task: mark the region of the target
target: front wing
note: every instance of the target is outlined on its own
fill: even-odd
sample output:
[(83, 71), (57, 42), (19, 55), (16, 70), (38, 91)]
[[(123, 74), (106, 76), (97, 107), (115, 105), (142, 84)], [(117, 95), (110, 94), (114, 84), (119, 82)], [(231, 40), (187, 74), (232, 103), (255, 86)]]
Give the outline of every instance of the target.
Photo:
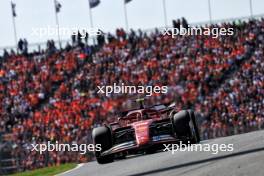
[(180, 141), (180, 139), (178, 139), (168, 134), (169, 135), (160, 135), (151, 137), (151, 139), (147, 144), (143, 145), (139, 145), (134, 141), (125, 142), (114, 146), (108, 150), (107, 150), (102, 153), (101, 152), (101, 156), (107, 156), (105, 155), (115, 154), (123, 152), (136, 151), (138, 151), (156, 146), (157, 145), (169, 143), (172, 143)]

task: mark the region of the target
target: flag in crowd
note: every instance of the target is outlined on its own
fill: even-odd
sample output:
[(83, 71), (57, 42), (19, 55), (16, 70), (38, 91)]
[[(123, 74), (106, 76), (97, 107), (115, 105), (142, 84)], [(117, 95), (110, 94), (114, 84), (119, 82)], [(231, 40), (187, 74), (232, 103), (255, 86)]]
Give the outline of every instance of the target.
[(12, 13), (13, 17), (16, 17), (17, 16), (15, 8), (16, 6), (17, 5), (12, 2), (11, 3)]
[(93, 8), (99, 5), (100, 4), (100, 0), (89, 0), (90, 9), (91, 8)]
[(57, 0), (55, 0), (55, 7), (56, 13), (59, 13), (62, 6), (61, 5)]
[(133, 0), (124, 0), (126, 4), (132, 1)]

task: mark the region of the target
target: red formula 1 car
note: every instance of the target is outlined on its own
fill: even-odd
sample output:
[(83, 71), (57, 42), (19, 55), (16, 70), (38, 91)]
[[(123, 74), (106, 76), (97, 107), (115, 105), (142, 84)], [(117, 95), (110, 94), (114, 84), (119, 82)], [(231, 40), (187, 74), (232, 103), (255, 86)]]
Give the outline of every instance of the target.
[(92, 133), (92, 137), (95, 145), (101, 144), (101, 151), (95, 152), (96, 160), (101, 164), (112, 162), (116, 158), (124, 158), (126, 155), (142, 153), (152, 153), (164, 147), (163, 144), (174, 143), (178, 143), (179, 141), (195, 143), (199, 143), (200, 139), (198, 127), (196, 121), (195, 113), (191, 110), (183, 110), (176, 113), (174, 104), (168, 105), (156, 105), (151, 107), (145, 108), (142, 101), (139, 109), (123, 112), (116, 122), (108, 125), (106, 125), (93, 129)]

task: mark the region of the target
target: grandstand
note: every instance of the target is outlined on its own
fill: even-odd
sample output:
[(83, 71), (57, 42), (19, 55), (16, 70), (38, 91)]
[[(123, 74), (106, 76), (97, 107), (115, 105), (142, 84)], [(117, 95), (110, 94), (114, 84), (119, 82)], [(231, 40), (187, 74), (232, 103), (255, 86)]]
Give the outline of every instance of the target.
[(209, 36), (178, 36), (174, 38), (162, 34), (157, 30), (136, 32), (136, 31), (127, 32), (122, 29), (117, 29), (116, 34), (97, 37), (97, 45), (90, 45), (79, 39), (69, 43), (61, 50), (53, 45), (35, 52), (6, 52), (0, 62), (0, 97), (1, 103), (0, 112), (0, 134), (9, 135), (8, 142), (13, 145), (12, 155), (8, 158), (14, 160), (18, 170), (22, 171), (70, 162), (81, 162), (93, 160), (92, 154), (82, 155), (77, 153), (63, 152), (46, 152), (43, 156), (36, 152), (30, 152), (31, 143), (39, 143), (49, 141), (57, 141), (61, 143), (70, 143), (74, 141), (80, 144), (85, 143), (91, 143), (90, 133), (92, 128), (101, 124), (111, 122), (115, 113), (121, 109), (131, 108), (131, 102), (127, 101), (132, 95), (112, 95), (108, 97), (97, 93), (97, 86), (102, 84), (109, 85), (125, 83), (127, 85), (166, 85), (170, 88), (167, 95), (154, 95), (148, 100), (150, 104), (175, 101), (178, 109), (191, 108), (198, 112), (202, 138), (206, 139), (248, 132), (254, 130), (264, 129), (264, 59), (263, 55), (264, 49), (264, 18), (259, 18), (211, 24), (214, 27), (232, 27), (236, 30), (234, 36), (219, 36), (219, 38), (213, 38)]

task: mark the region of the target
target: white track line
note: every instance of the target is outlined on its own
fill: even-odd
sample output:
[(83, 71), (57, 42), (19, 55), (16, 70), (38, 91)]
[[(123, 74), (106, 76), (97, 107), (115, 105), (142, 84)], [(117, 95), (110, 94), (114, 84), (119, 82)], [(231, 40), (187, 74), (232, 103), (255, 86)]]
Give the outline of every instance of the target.
[(84, 165), (82, 162), (81, 164), (79, 164), (74, 168), (72, 169), (59, 174), (53, 176), (62, 176), (62, 175), (73, 171), (78, 169)]

